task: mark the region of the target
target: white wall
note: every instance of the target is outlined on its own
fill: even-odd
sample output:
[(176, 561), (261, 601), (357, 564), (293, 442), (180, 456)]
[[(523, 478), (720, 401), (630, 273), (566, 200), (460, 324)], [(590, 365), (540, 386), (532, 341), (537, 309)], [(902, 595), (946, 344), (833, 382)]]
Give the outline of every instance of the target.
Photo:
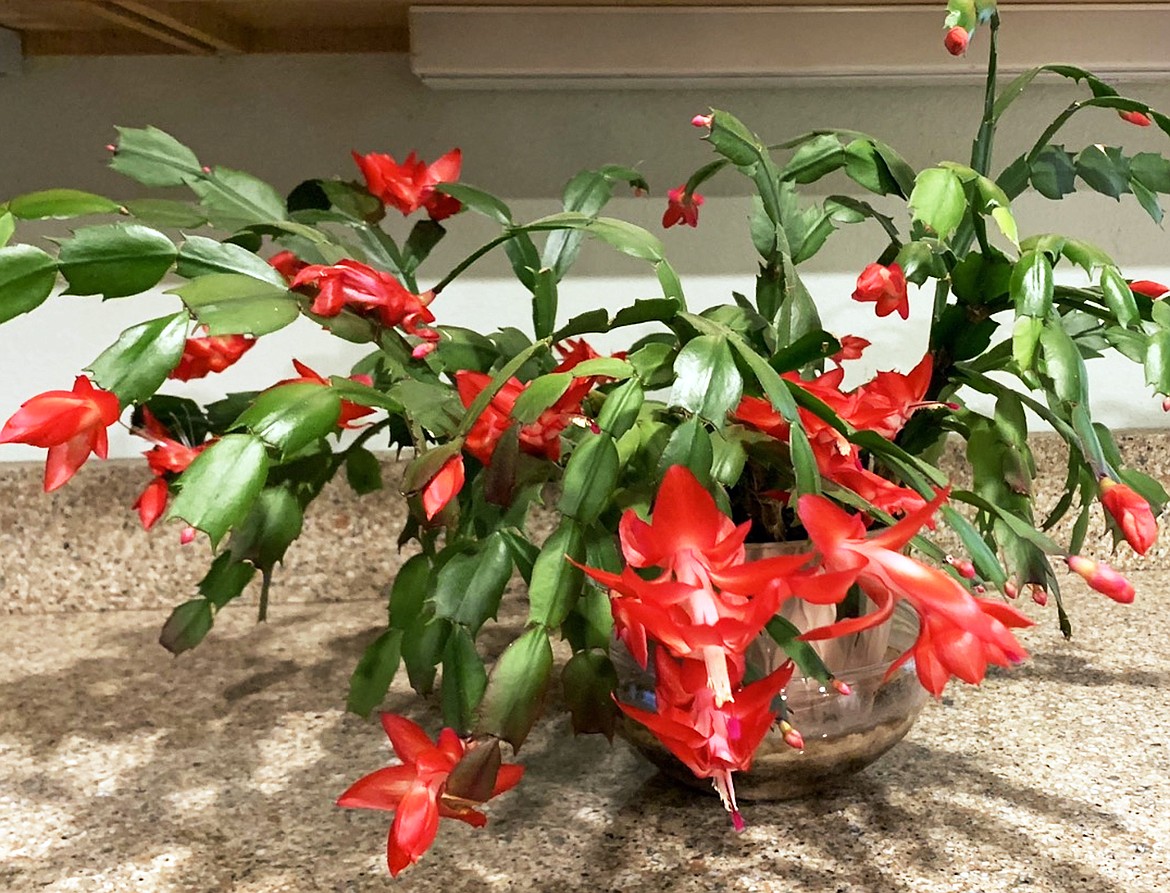
[[(465, 154), (464, 180), (506, 196), (521, 220), (554, 210), (561, 185), (577, 169), (612, 162), (638, 165), (657, 192), (653, 199), (620, 198), (611, 210), (657, 231), (665, 192), (711, 156), (688, 118), (711, 106), (733, 110), (770, 141), (818, 127), (844, 126), (874, 133), (899, 148), (916, 167), (941, 158), (965, 159), (981, 99), (976, 86), (806, 88), (762, 91), (582, 91), (495, 93), (429, 91), (414, 79), (403, 56), (202, 58), (31, 59), (23, 76), (0, 78), (0, 110), (7, 125), (0, 143), (0, 196), (67, 184), (126, 199), (142, 191), (103, 166), (114, 125), (158, 125), (192, 145), (204, 162), (245, 168), (286, 190), (307, 176), (356, 176), (348, 151), (388, 151), (400, 156), (415, 147), (428, 159), (458, 144)], [(0, 327), (0, 419), (7, 418), (28, 395), (67, 385), (126, 326), (177, 306), (175, 298), (156, 293), (100, 306), (95, 298), (55, 298), (37, 312)], [(682, 274), (693, 307), (725, 301), (732, 289), (750, 292), (755, 258), (746, 234), (746, 192), (733, 176), (711, 183), (699, 230), (680, 228), (663, 233), (668, 255)], [(862, 334), (875, 343), (867, 368), (908, 367), (921, 354), (923, 306), (918, 300), (908, 325), (895, 318), (881, 321), (848, 299), (857, 272), (883, 245), (873, 225), (840, 235), (809, 267), (809, 287), (825, 305), (826, 323), (839, 334)], [(1023, 233), (1056, 229), (1098, 241), (1132, 276), (1170, 280), (1170, 240), (1131, 202), (1080, 195), (1057, 206), (1036, 198), (1016, 208)], [(327, 373), (343, 372), (356, 352), (333, 344), (305, 321), (267, 339), (228, 374), (193, 386), (192, 396), (214, 398), (221, 390), (261, 387), (289, 374), (288, 356), (295, 355)], [(507, 264), (490, 257), (434, 304), (439, 321), (484, 328), (528, 322), (523, 290), (507, 279)], [(561, 314), (656, 293), (657, 285), (639, 263), (590, 248), (565, 288)], [(1139, 372), (1122, 365), (1094, 370), (1098, 416), (1113, 426), (1163, 425), (1159, 402), (1146, 399)], [(1032, 142), (1039, 127), (1077, 93), (1060, 85), (1030, 89), (1006, 121), (999, 141), (1003, 164)], [(1105, 111), (1087, 113), (1064, 134), (1070, 148), (1123, 141), (1132, 150), (1166, 147), (1162, 134), (1135, 129)], [(440, 272), (493, 233), (489, 223), (464, 215), (450, 222), (451, 235), (429, 269)], [(1170, 109), (1169, 81), (1132, 87), (1130, 92)], [(40, 457), (40, 451), (5, 445), (0, 461)], [(142, 446), (115, 438), (114, 454), (132, 455)], [(834, 180), (822, 190), (850, 191), (848, 180)], [(44, 238), (44, 228), (25, 231), (29, 238)]]

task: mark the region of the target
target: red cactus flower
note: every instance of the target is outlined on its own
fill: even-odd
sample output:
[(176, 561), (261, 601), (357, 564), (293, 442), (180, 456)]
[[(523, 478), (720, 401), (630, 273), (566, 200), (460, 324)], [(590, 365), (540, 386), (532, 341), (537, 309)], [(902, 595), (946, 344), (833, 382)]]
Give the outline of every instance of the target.
[(1121, 529), (1129, 545), (1139, 554), (1144, 555), (1157, 539), (1157, 523), (1148, 502), (1127, 485), (1103, 477), (1100, 483), (1100, 501)]
[(307, 264), (290, 251), (284, 250), (268, 258), (268, 263), (282, 275), (287, 281), (291, 281)]
[(1127, 604), (1132, 603), (1135, 597), (1135, 588), (1124, 576), (1106, 564), (1078, 555), (1070, 555), (1065, 559), (1069, 569), (1080, 576), (1095, 590), (1120, 603)]
[(393, 206), (405, 216), (409, 215), (422, 208), (426, 209), (432, 220), (440, 221), (458, 212), (462, 206), (456, 199), (434, 190), (441, 183), (453, 183), (458, 181), (461, 169), (461, 152), (457, 147), (428, 166), (412, 152), (400, 165), (388, 154), (373, 153), (361, 155), (356, 152), (351, 153), (366, 181), (368, 191), (385, 204)]
[(860, 359), (865, 349), (871, 346), (871, 342), (859, 336), (845, 335), (840, 340), (840, 350), (831, 357), (832, 361), (840, 364), (845, 361)]
[(970, 36), (969, 32), (963, 27), (958, 26), (950, 28), (944, 37), (944, 46), (951, 55), (958, 56), (965, 54), (969, 44)]
[(423, 489), (422, 498), (425, 515), (429, 522), (450, 503), (451, 499), (459, 493), (465, 481), (465, 473), (462, 455), (457, 453), (445, 462)]
[(805, 495), (798, 502), (798, 515), (821, 556), (825, 570), (855, 572), (858, 585), (879, 608), (871, 615), (843, 620), (804, 634), (804, 640), (816, 640), (850, 634), (886, 621), (898, 600), (908, 601), (920, 616), (920, 633), (913, 647), (893, 664), (889, 672), (913, 656), (919, 678), (926, 689), (938, 697), (952, 675), (974, 684), (984, 679), (988, 664), (1005, 666), (1022, 661), (1027, 654), (1008, 628), (1032, 625), (1030, 620), (1011, 607), (995, 601), (974, 598), (950, 575), (910, 558), (901, 551), (947, 497), (944, 489), (929, 504), (878, 534), (867, 538), (862, 518), (848, 514), (821, 496)]
[(877, 317), (885, 317), (896, 311), (903, 320), (908, 318), (909, 308), (907, 284), (902, 268), (896, 262), (887, 266), (876, 263), (868, 264), (858, 278), (856, 288), (852, 295), (853, 300), (860, 302), (874, 302)]
[(668, 206), (662, 218), (662, 227), (668, 228), (681, 223), (691, 227), (697, 227), (698, 221), (699, 208), (704, 202), (704, 197), (697, 193), (686, 194), (684, 185), (668, 191)]
[[(521, 427), (519, 433), (520, 448), (525, 452), (554, 462), (560, 460), (561, 433), (581, 412), (581, 403), (593, 385), (593, 377), (574, 379), (567, 391), (534, 421)], [(464, 443), (466, 450), (484, 465), (490, 464), (498, 441), (505, 431), (515, 423), (511, 414), (516, 401), (527, 385), (513, 377), (497, 392), (469, 431)], [(490, 375), (469, 370), (459, 370), (455, 375), (457, 391), (465, 407), (469, 407), (491, 381)], [(562, 363), (555, 371), (567, 371), (574, 365)]]
[(223, 371), (234, 364), (249, 350), (255, 345), (256, 339), (240, 334), (194, 338), (187, 339), (183, 353), (177, 365), (168, 377), (175, 380), (186, 381), (204, 377), (210, 373)]
[(626, 715), (644, 725), (699, 778), (710, 778), (732, 817), (737, 831), (744, 827), (736, 802), (732, 772), (750, 769), (754, 754), (775, 719), (771, 704), (791, 678), (793, 666), (790, 660), (766, 677), (735, 690), (733, 699), (721, 703), (707, 685), (706, 670), (701, 662), (673, 659), (660, 649), (655, 653), (656, 681), (656, 712), (651, 712), (619, 701), (618, 706)]
[(133, 505), (139, 516), (143, 529), (150, 530), (154, 526), (165, 511), (169, 497), (169, 483), (163, 478), (155, 476), (139, 496)]
[[(713, 498), (684, 465), (668, 468), (656, 497), (650, 522), (643, 521), (632, 509), (623, 514), (618, 526), (621, 546), (628, 565), (620, 575), (589, 567), (583, 568), (588, 575), (610, 590), (615, 627), (633, 656), (645, 666), (648, 657), (647, 638), (655, 640), (676, 657), (704, 662), (717, 705), (730, 700), (742, 653), (775, 614), (784, 599), (794, 594), (793, 584), (812, 555), (802, 554), (745, 563), (743, 544), (751, 523), (736, 525), (718, 509)], [(631, 568), (661, 568), (660, 576), (647, 580)], [(847, 583), (837, 589), (824, 588), (839, 602), (847, 590)]]
[(861, 385), (853, 392), (854, 402), (848, 420), (857, 428), (875, 431), (888, 439), (893, 439), (907, 422), (914, 411), (920, 407), (931, 380), (933, 369), (933, 357), (928, 352), (909, 373), (903, 374), (893, 371), (879, 371), (871, 381)]
[(211, 442), (192, 447), (175, 440), (170, 436), (170, 432), (156, 419), (149, 409), (143, 407), (143, 428), (134, 432), (154, 442), (154, 446), (144, 453), (154, 477), (134, 504), (144, 529), (150, 530), (164, 512), (169, 496), (168, 476), (179, 474), (186, 470), (194, 460)]
[[(343, 399), (337, 424), (339, 427), (349, 429), (363, 427), (352, 423), (359, 419), (374, 413), (376, 409)], [(331, 381), (300, 361), (294, 358), (292, 363), (299, 377), (282, 380), (271, 387), (291, 384), (306, 383), (317, 384), (328, 387)], [(371, 376), (363, 374), (350, 376), (350, 380), (372, 387), (373, 381)]]
[(396, 327), (431, 342), (438, 341), (439, 334), (427, 326), (435, 320), (427, 305), (435, 298), (433, 290), (420, 295), (411, 293), (391, 275), (350, 259), (344, 259), (331, 266), (311, 265), (301, 270), (291, 282), (291, 288), (316, 287), (317, 291), (310, 309), (313, 313), (326, 317), (336, 316), (346, 308), (375, 319), (383, 326)]
[(50, 492), (64, 485), (86, 461), (91, 453), (105, 460), (108, 450), (107, 428), (119, 420), (120, 404), (116, 395), (94, 386), (86, 376), (77, 376), (72, 391), (53, 390), (32, 397), (0, 428), (0, 443), (23, 443), (48, 449), (44, 478), (44, 490)]
[[(395, 876), (419, 859), (435, 839), (441, 817), (457, 819), (475, 827), (482, 827), (488, 819), (465, 799), (449, 795), (446, 790), (448, 778), (469, 749), (453, 729), (443, 728), (435, 744), (417, 724), (402, 716), (382, 713), (382, 724), (401, 763), (378, 770), (358, 780), (337, 799), (338, 806), (390, 811), (395, 814), (389, 833), (387, 852), (389, 872)], [(494, 797), (514, 787), (522, 777), (524, 767), (514, 764), (502, 764), (489, 797)]]

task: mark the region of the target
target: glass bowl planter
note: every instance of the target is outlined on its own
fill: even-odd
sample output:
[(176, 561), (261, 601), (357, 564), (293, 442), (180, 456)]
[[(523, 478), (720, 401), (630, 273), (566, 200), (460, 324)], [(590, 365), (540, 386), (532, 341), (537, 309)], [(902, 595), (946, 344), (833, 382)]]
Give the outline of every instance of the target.
[[(799, 752), (785, 743), (778, 727), (774, 726), (756, 751), (751, 769), (735, 775), (736, 794), (742, 800), (779, 800), (795, 798), (821, 790), (871, 764), (906, 735), (928, 698), (918, 680), (912, 658), (885, 679), (890, 664), (913, 644), (918, 632), (918, 616), (903, 602), (886, 624), (850, 637), (838, 644), (844, 654), (858, 656), (881, 654), (878, 660), (852, 666), (833, 660), (833, 655), (823, 654), (838, 678), (849, 686), (852, 692), (846, 696), (812, 678), (794, 677), (781, 694), (778, 718), (784, 718), (802, 733), (805, 747)], [(697, 788), (711, 790), (708, 779), (698, 779), (642, 725), (623, 716), (619, 733), (668, 777)], [(618, 700), (655, 711), (654, 673), (638, 666), (618, 642), (613, 649), (620, 682), (616, 692)], [(748, 662), (766, 672), (786, 659), (781, 650), (766, 636), (749, 651)]]

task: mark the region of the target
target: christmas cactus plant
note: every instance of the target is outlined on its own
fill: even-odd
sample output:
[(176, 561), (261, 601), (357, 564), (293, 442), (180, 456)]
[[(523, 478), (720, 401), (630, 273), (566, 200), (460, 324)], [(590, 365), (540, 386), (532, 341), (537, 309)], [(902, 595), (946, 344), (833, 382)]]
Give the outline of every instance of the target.
[[(0, 212), (0, 322), (34, 310), (58, 289), (114, 300), (168, 283), (171, 311), (128, 329), (65, 389), (33, 396), (3, 425), (0, 440), (47, 447), (45, 490), (62, 487), (92, 454), (105, 458), (108, 428), (124, 423), (148, 446), (138, 513), (145, 528), (173, 519), (186, 542), (203, 532), (214, 556), (194, 598), (177, 606), (160, 641), (176, 654), (195, 646), (258, 573), (264, 619), (269, 583), (321, 489), (340, 472), (367, 499), (386, 499), (374, 449), (405, 451), (409, 518), (397, 544), (409, 554), (390, 586), (387, 627), (357, 660), (347, 703), (369, 715), (403, 667), (418, 695), (437, 699), (445, 726), (434, 741), (410, 719), (381, 717), (399, 762), (360, 779), (339, 803), (394, 812), (388, 863), (393, 874), (417, 860), (434, 839), (441, 815), (481, 826), (480, 804), (520, 782), (520, 766), (503, 762), (501, 742), (518, 751), (540, 715), (548, 687), (560, 686), (576, 731), (612, 735), (620, 721), (645, 724), (695, 775), (711, 779), (739, 827), (733, 780), (777, 719), (777, 698), (795, 671), (850, 693), (811, 644), (885, 623), (899, 602), (919, 615), (918, 639), (893, 665), (911, 660), (923, 686), (937, 696), (952, 677), (978, 684), (990, 665), (1009, 666), (1027, 656), (1012, 631), (1031, 622), (1010, 603), (1023, 590), (1043, 605), (1051, 594), (1062, 630), (1070, 631), (1054, 563), (1120, 603), (1134, 599), (1133, 586), (1109, 567), (1079, 553), (1098, 502), (1118, 541), (1145, 553), (1168, 495), (1156, 481), (1126, 467), (1109, 432), (1090, 417), (1085, 359), (1113, 349), (1143, 366), (1152, 391), (1170, 395), (1170, 312), (1165, 285), (1132, 281), (1103, 250), (1071, 236), (1018, 233), (1011, 203), (1029, 188), (1054, 201), (1078, 189), (1133, 196), (1156, 222), (1170, 185), (1170, 161), (1097, 144), (1076, 152), (1053, 142), (1065, 122), (1081, 112), (1170, 132), (1170, 119), (1075, 66), (1047, 65), (998, 84), (994, 5), (951, 3), (944, 45), (958, 55), (980, 29), (991, 45), (984, 103), (970, 160), (915, 169), (886, 142), (849, 130), (821, 130), (771, 146), (722, 109), (693, 119), (715, 157), (669, 194), (663, 225), (700, 226), (701, 186), (716, 174), (744, 177), (754, 193), (748, 235), (760, 257), (755, 293), (710, 308), (693, 307), (654, 234), (603, 212), (616, 188), (650, 189), (637, 170), (613, 165), (575, 175), (565, 188), (563, 212), (521, 223), (503, 201), (462, 182), (457, 149), (434, 162), (355, 153), (355, 179), (308, 179), (286, 196), (244, 172), (204, 165), (189, 148), (159, 129), (120, 129), (110, 165), (147, 187), (188, 190), (194, 197), (119, 201), (63, 188), (10, 199)], [(929, 319), (929, 337), (913, 361), (847, 390), (844, 368), (869, 346), (861, 331), (826, 332), (798, 269), (838, 230), (856, 224), (881, 227), (889, 247), (857, 262), (857, 309)], [(345, 376), (288, 359), (265, 390), (198, 406), (176, 385), (246, 361), (252, 344), (303, 316), (369, 353)], [(646, 263), (662, 294), (565, 318), (557, 291), (587, 238)], [(503, 252), (531, 309), (531, 330), (472, 331), (444, 318), (444, 299), (483, 255)], [(992, 156), (997, 125), (1035, 77), (1067, 77), (1087, 90), (1005, 166)], [(1027, 442), (1029, 412), (1041, 418), (1070, 445), (1064, 498), (1040, 516), (1030, 489), (1036, 470)], [(429, 270), (430, 251), (468, 213), (489, 218), (500, 233), (447, 272)], [(528, 622), (493, 664), (478, 641), (515, 576), (525, 583)], [(615, 639), (658, 678), (654, 709), (618, 701), (610, 648)], [(10, 241), (19, 220), (87, 217), (51, 251)], [(937, 462), (947, 438), (965, 441), (972, 485), (952, 488)], [(748, 646), (767, 635), (792, 658), (767, 674), (752, 666)], [(841, 174), (852, 192), (810, 203), (799, 188)], [(745, 542), (795, 540), (794, 554), (747, 561)], [(589, 339), (648, 325), (618, 354), (599, 354)], [(826, 622), (801, 627), (782, 612), (798, 601), (819, 608)], [(555, 515), (550, 533), (537, 535), (530, 520), (537, 505)], [(1077, 518), (1066, 543), (1049, 533), (1071, 511)], [(1080, 285), (1057, 283), (1060, 266), (1082, 268)], [(989, 412), (967, 405), (973, 391), (995, 398)], [(552, 639), (566, 640), (572, 656), (558, 668)], [(799, 748), (800, 731), (783, 721), (784, 739)]]

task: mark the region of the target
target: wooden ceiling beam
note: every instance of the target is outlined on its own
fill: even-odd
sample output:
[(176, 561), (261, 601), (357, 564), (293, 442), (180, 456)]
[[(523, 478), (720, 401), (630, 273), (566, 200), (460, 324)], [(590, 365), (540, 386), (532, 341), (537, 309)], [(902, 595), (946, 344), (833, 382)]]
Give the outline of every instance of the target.
[(173, 4), (138, 0), (107, 0), (107, 2), (160, 27), (198, 42), (217, 51), (227, 53), (243, 53), (248, 51), (252, 38), (251, 30), (224, 16), (207, 9), (197, 9), (187, 5), (180, 11), (175, 9)]
[(109, 21), (191, 54), (200, 55), (212, 55), (215, 49), (196, 39), (158, 23), (137, 13), (125, 9), (110, 0), (89, 0), (87, 7), (92, 13)]

